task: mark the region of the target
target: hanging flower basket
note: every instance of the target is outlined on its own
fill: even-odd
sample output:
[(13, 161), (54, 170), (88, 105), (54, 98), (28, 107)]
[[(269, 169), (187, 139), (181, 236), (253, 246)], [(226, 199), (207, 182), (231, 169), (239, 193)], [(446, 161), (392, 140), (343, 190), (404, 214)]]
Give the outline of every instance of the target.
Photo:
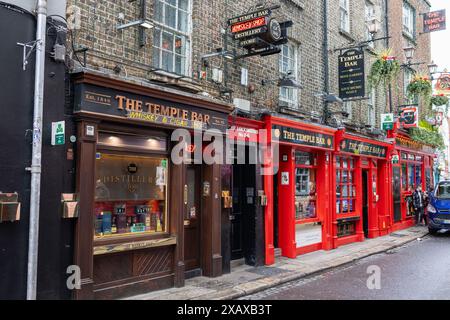
[(377, 55), (376, 61), (372, 64), (370, 72), (368, 76), (369, 89), (378, 87), (381, 83), (385, 85), (391, 83), (394, 78), (398, 75), (400, 68), (400, 64), (396, 58), (391, 55), (392, 49), (385, 49)]
[(425, 98), (430, 97), (432, 93), (432, 86), (431, 82), (428, 77), (424, 76), (416, 75), (413, 79), (408, 85), (407, 90), (408, 95), (410, 98), (414, 98), (416, 96), (421, 96)]
[(431, 101), (432, 105), (439, 106), (447, 105), (449, 100), (448, 97), (443, 94), (439, 94), (441, 95), (436, 95), (431, 98)]

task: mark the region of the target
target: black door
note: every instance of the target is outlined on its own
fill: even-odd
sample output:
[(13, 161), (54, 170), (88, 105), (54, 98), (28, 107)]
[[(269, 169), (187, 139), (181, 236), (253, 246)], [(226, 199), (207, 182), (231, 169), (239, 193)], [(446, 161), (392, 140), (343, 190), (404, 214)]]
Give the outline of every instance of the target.
[(401, 196), (400, 171), (400, 167), (394, 165), (393, 170), (393, 180), (392, 184), (393, 192), (393, 196), (394, 218), (394, 222), (396, 222), (401, 221), (402, 217), (401, 216)]
[(274, 228), (273, 232), (273, 236), (274, 248), (278, 248), (278, 198), (279, 200), (278, 191), (278, 173), (274, 175), (273, 182), (273, 197), (274, 201), (273, 210), (273, 228)]
[(201, 223), (201, 204), (200, 193), (201, 167), (198, 165), (188, 165), (186, 173), (186, 184), (184, 188), (184, 236), (184, 258), (186, 274), (186, 278), (201, 275), (201, 262), (200, 264), (201, 250), (200, 241), (201, 237), (200, 233)]
[(239, 259), (243, 257), (243, 238), (242, 219), (244, 211), (245, 192), (245, 188), (243, 186), (243, 174), (245, 165), (233, 165), (233, 177), (232, 181), (233, 185), (233, 206), (232, 213), (230, 217), (231, 241), (231, 260)]
[(364, 170), (362, 172), (362, 177), (363, 197), (363, 228), (364, 234), (367, 239), (368, 236), (368, 213), (369, 209), (368, 196), (368, 172)]

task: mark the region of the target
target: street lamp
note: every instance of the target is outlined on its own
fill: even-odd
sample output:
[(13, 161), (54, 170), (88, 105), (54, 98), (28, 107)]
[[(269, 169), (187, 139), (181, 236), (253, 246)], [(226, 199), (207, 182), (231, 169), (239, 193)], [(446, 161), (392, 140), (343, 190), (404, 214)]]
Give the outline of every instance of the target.
[(264, 87), (266, 84), (273, 83), (277, 83), (278, 88), (279, 87), (288, 88), (302, 88), (302, 85), (298, 83), (296, 79), (292, 76), (290, 71), (280, 79), (270, 80), (262, 80), (261, 83)]
[(416, 48), (411, 46), (409, 47), (407, 47), (403, 48), (406, 59), (408, 63), (409, 64), (412, 60), (414, 57), (414, 55)]
[(370, 33), (373, 37), (379, 31), (381, 23), (380, 22), (376, 17), (372, 17), (367, 21), (366, 22), (369, 34)]
[(135, 21), (126, 24), (118, 25), (116, 28), (117, 30), (121, 30), (127, 28), (135, 26), (139, 26), (145, 28), (145, 29), (149, 29), (153, 28), (153, 23), (148, 19), (142, 19)]
[(433, 62), (435, 61), (432, 61), (431, 64), (428, 65), (429, 74), (432, 75), (436, 73), (437, 73), (437, 71), (438, 65)]
[(227, 60), (235, 60), (236, 55), (234, 51), (223, 50), (222, 48), (218, 48), (217, 47), (216, 52), (214, 52), (202, 55), (201, 58), (202, 63), (203, 65), (206, 61), (206, 60), (210, 58), (219, 56), (224, 58)]

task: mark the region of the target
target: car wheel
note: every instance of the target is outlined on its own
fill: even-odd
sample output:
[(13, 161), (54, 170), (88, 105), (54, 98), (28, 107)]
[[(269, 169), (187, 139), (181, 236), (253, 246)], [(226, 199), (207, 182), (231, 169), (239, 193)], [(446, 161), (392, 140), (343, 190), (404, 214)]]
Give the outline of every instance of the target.
[(438, 230), (438, 229), (431, 228), (429, 227), (428, 229), (430, 234), (433, 235), (437, 234)]

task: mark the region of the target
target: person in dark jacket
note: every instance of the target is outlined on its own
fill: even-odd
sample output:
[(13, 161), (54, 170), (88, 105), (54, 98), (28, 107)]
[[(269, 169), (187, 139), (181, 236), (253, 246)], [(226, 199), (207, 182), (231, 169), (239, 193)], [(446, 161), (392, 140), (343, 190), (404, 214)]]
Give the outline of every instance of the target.
[(424, 194), (420, 185), (418, 185), (415, 190), (413, 194), (413, 204), (415, 212), (416, 218), (416, 225), (420, 225), (423, 219), (425, 226), (427, 223), (426, 218), (424, 213), (425, 207), (424, 208), (425, 201)]

